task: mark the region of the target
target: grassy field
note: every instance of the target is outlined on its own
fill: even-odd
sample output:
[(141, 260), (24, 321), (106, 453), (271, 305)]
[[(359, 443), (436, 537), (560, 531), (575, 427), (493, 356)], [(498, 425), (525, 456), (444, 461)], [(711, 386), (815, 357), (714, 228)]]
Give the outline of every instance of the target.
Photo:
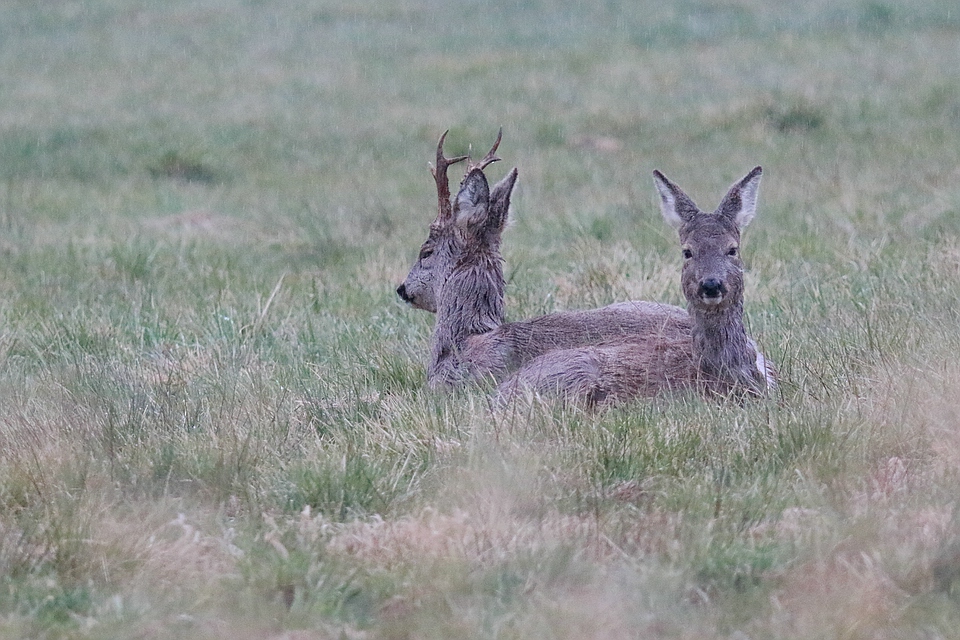
[[(387, 638), (960, 638), (960, 13), (953, 0), (807, 2), (518, 0), (514, 2), (173, 0), (6, 0), (0, 14), (0, 638)], [(659, 168), (708, 210), (750, 167), (764, 165), (759, 214), (745, 235), (748, 326), (784, 376), (778, 397), (737, 407), (675, 397), (592, 415), (550, 404), (491, 414), (481, 390), (439, 396), (423, 389), (432, 316), (404, 307), (393, 292), (412, 262), (437, 206), (427, 164), (444, 129), (450, 154), (488, 147), (502, 124), (505, 133), (493, 179), (517, 165), (521, 182), (504, 242), (510, 319), (634, 298), (679, 302), (679, 247), (657, 210), (651, 172)]]

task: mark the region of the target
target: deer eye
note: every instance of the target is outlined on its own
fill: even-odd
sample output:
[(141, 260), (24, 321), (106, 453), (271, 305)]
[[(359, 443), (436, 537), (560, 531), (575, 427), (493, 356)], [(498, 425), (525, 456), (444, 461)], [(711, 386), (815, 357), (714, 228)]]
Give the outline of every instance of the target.
[(685, 260), (690, 260), (693, 256), (692, 251), (689, 249), (684, 248), (682, 251), (682, 255)]
[(432, 248), (423, 248), (420, 253), (419, 259), (422, 260), (429, 258), (434, 252)]
[(736, 247), (731, 247), (727, 252), (728, 257), (729, 256), (734, 257), (738, 255), (738, 248)]

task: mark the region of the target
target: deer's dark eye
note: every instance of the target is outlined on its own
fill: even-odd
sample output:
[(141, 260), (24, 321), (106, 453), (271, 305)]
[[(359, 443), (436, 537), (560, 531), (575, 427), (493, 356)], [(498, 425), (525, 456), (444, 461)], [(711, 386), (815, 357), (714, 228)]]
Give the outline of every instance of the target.
[(693, 256), (692, 251), (689, 249), (683, 249), (682, 251), (682, 255), (685, 260), (690, 260)]
[(423, 248), (420, 253), (419, 258), (421, 260), (423, 260), (429, 258), (433, 253), (434, 252), (432, 248)]
[(736, 247), (732, 247), (727, 251), (727, 255), (733, 257), (737, 256), (738, 254), (738, 248)]

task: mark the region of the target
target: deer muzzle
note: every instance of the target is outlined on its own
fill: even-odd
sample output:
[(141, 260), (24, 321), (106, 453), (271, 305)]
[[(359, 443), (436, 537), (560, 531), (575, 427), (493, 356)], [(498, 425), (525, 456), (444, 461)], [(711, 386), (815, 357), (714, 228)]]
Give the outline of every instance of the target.
[(711, 305), (717, 305), (721, 303), (727, 291), (726, 287), (722, 281), (716, 278), (708, 278), (701, 281), (699, 287), (699, 297), (704, 304)]

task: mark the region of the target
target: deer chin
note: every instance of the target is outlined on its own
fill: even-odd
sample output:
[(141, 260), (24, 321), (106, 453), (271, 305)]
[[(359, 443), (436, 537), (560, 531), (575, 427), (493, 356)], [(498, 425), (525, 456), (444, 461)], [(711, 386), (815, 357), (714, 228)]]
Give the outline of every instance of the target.
[(436, 313), (436, 305), (434, 297), (417, 293), (415, 288), (413, 294), (405, 282), (396, 288), (396, 292), (398, 296), (407, 306), (432, 313)]
[(436, 306), (431, 301), (429, 302), (417, 297), (406, 297), (400, 296), (402, 302), (403, 302), (410, 308), (425, 311), (429, 313), (436, 313)]
[(424, 311), (428, 313), (437, 313), (436, 304), (429, 304), (422, 301), (412, 300), (407, 302), (407, 305), (411, 308)]

